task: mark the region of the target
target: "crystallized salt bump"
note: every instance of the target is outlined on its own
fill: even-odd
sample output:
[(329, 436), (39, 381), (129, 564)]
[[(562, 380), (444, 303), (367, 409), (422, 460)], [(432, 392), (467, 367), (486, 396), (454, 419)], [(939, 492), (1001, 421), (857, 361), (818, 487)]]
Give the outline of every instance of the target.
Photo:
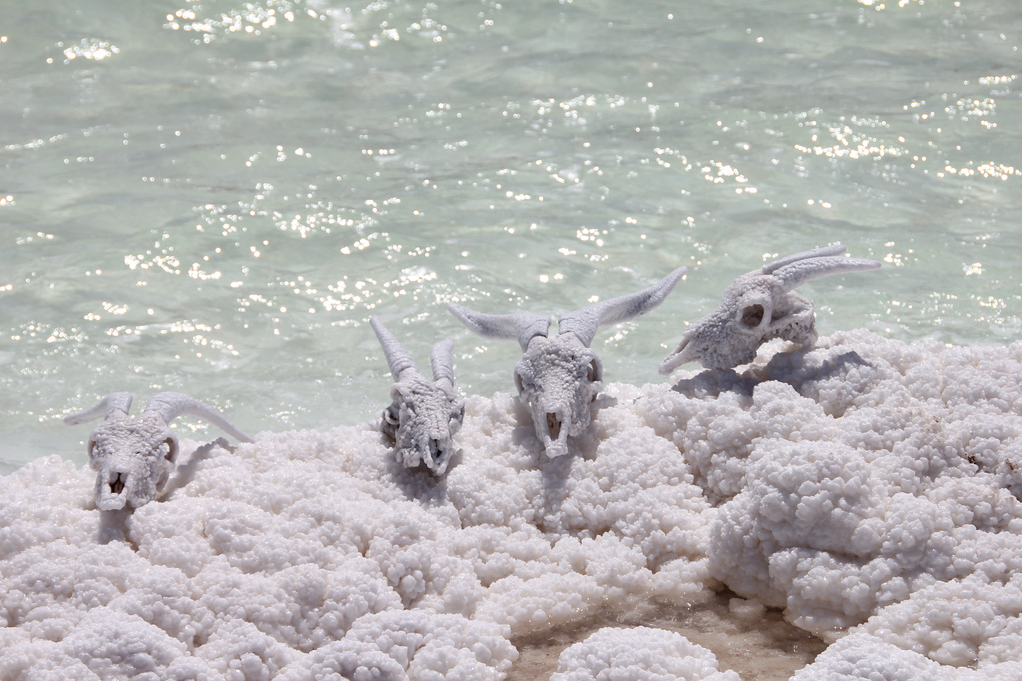
[(717, 660), (712, 652), (701, 646), (694, 644), (679, 633), (644, 627), (638, 627), (631, 629), (603, 628), (581, 642), (573, 644), (560, 655), (557, 673), (550, 677), (550, 681), (740, 681), (739, 675), (732, 671), (719, 672)]

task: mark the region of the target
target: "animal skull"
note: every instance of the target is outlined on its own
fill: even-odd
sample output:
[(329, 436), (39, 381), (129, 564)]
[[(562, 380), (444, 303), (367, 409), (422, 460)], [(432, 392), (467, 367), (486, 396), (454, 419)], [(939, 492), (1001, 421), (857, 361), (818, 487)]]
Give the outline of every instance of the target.
[(456, 449), (452, 438), (460, 428), (464, 417), (464, 403), (454, 392), (452, 351), (453, 341), (447, 340), (435, 344), (431, 351), (431, 364), (434, 380), (429, 382), (418, 370), (410, 356), (378, 318), (371, 317), (370, 322), (382, 346), (395, 381), (391, 388), (392, 404), (384, 410), (380, 427), (382, 434), (393, 444), (398, 461), (410, 468), (424, 464), (436, 475), (443, 475)]
[(550, 458), (567, 454), (567, 436), (580, 436), (590, 426), (592, 405), (602, 388), (602, 363), (590, 346), (600, 325), (623, 322), (636, 317), (658, 306), (688, 270), (682, 266), (656, 284), (639, 292), (592, 304), (559, 318), (557, 336), (548, 337), (549, 317), (528, 313), (493, 315), (480, 313), (456, 304), (449, 304), (449, 310), (470, 329), (485, 337), (517, 338), (524, 355), (514, 369), (515, 383), (521, 398), (530, 408), (536, 432)]
[(96, 507), (104, 511), (115, 511), (126, 507), (137, 508), (159, 497), (174, 468), (180, 447), (176, 435), (168, 426), (177, 416), (188, 414), (202, 418), (244, 442), (252, 442), (251, 438), (236, 428), (213, 408), (186, 395), (170, 392), (156, 394), (137, 417), (131, 417), (129, 412), (133, 396), (126, 391), (106, 395), (96, 406), (82, 412), (66, 416), (64, 420), (68, 425), (77, 425), (103, 416), (105, 420), (93, 430), (88, 441), (88, 450), (91, 467), (98, 471), (95, 492)]
[(838, 244), (796, 254), (768, 264), (762, 268), (738, 277), (724, 292), (721, 303), (717, 309), (691, 326), (684, 335), (677, 349), (664, 359), (659, 368), (661, 374), (665, 375), (686, 362), (699, 361), (703, 367), (725, 369), (751, 362), (762, 344), (778, 337), (810, 348), (818, 340), (813, 303), (793, 290), (809, 280), (833, 274), (879, 269), (880, 262), (843, 256), (846, 247)]

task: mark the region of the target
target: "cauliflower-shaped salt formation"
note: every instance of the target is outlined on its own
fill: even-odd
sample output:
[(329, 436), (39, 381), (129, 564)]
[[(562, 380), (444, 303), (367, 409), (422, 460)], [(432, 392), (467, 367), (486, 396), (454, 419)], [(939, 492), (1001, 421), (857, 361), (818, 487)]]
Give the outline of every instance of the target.
[(706, 559), (710, 509), (673, 444), (643, 423), (640, 389), (612, 384), (607, 391), (618, 399), (597, 413), (589, 435), (578, 440), (579, 457), (543, 458), (537, 438), (520, 436), (531, 427), (530, 416), (510, 394), (469, 398), (459, 444), (473, 452), (439, 481), (393, 465), (375, 427), (368, 424), (319, 432), (264, 433), (257, 443), (229, 452), (212, 444), (209, 455), (193, 459), (189, 482), (163, 501), (126, 513), (119, 533), (104, 532), (106, 517), (89, 502), (95, 476), (55, 457), (37, 460), (0, 480), (0, 679), (91, 678), (90, 674), (176, 680), (359, 678), (376, 674), (395, 679), (500, 681), (517, 658), (512, 638), (562, 628), (651, 595), (681, 604), (703, 596), (710, 581)]
[(1011, 679), (1017, 677), (1022, 666), (1022, 573), (1002, 574), (992, 579), (985, 574), (933, 584), (916, 592), (907, 600), (883, 609), (828, 649), (795, 677), (794, 681), (833, 681), (858, 678), (896, 681), (923, 678), (952, 681), (978, 681), (982, 679)]
[[(786, 619), (832, 643), (798, 680), (937, 678), (958, 681), (1015, 678), (1022, 657), (1022, 341), (1003, 348), (956, 348), (937, 343), (904, 344), (858, 330), (821, 338), (813, 350), (765, 353), (743, 372), (692, 372), (671, 386), (607, 384), (608, 401), (572, 445), (575, 456), (545, 457), (525, 404), (508, 394), (468, 397), (458, 444), (470, 453), (440, 481), (393, 465), (374, 425), (264, 435), (252, 445), (193, 459), (189, 482), (167, 498), (124, 515), (117, 533), (91, 501), (95, 474), (52, 456), (0, 478), (0, 680), (129, 676), (158, 679), (308, 678), (378, 673), (401, 679), (503, 679), (517, 658), (511, 642), (579, 626), (642, 602), (690, 604), (721, 584), (768, 607), (784, 608)], [(683, 657), (672, 634), (648, 634), (628, 651), (602, 639), (592, 663), (666, 669)], [(589, 658), (560, 673), (594, 673)], [(599, 658), (598, 652), (619, 649), (621, 656)]]
[(679, 633), (645, 627), (630, 628), (603, 628), (582, 641), (567, 648), (560, 655), (557, 673), (550, 677), (550, 681), (742, 681), (734, 671), (720, 671), (716, 657), (706, 648), (692, 643)]

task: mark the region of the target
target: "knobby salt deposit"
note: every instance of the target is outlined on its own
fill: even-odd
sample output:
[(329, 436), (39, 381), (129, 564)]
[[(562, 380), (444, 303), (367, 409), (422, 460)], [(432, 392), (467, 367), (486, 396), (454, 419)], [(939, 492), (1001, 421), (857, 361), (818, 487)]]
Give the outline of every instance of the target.
[[(501, 679), (519, 656), (511, 640), (569, 626), (638, 602), (690, 604), (725, 586), (756, 604), (785, 609), (790, 622), (833, 643), (795, 679), (1007, 679), (1022, 658), (1022, 342), (1000, 349), (900, 343), (858, 330), (823, 338), (814, 351), (783, 354), (770, 345), (743, 371), (684, 372), (673, 385), (609, 384), (596, 403), (591, 430), (573, 441), (569, 457), (545, 457), (526, 409), (511, 395), (469, 396), (458, 444), (463, 450), (442, 479), (395, 462), (374, 426), (263, 434), (233, 449), (184, 442), (183, 454), (199, 447), (171, 481), (169, 495), (132, 513), (99, 513), (93, 499), (94, 472), (51, 456), (0, 479), (0, 678), (6, 679)], [(713, 652), (665, 629), (601, 630), (563, 651), (554, 679), (737, 679), (739, 675), (720, 666)]]

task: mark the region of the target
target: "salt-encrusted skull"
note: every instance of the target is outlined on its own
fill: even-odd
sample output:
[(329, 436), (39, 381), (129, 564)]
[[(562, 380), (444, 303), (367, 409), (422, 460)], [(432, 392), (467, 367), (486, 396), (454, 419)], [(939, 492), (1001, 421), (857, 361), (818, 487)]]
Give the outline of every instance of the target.
[(521, 398), (530, 408), (536, 432), (550, 458), (567, 454), (567, 436), (577, 437), (585, 431), (591, 420), (591, 405), (602, 388), (602, 364), (595, 352), (589, 347), (600, 325), (627, 321), (658, 306), (688, 270), (682, 266), (656, 284), (639, 292), (592, 304), (559, 318), (557, 336), (548, 337), (549, 317), (530, 313), (490, 315), (477, 312), (456, 304), (449, 304), (450, 311), (470, 329), (483, 336), (501, 338), (517, 338), (524, 355), (515, 368), (515, 382)]
[(739, 277), (724, 292), (720, 307), (691, 326), (683, 336), (678, 348), (662, 361), (659, 370), (664, 376), (686, 362), (698, 361), (706, 368), (732, 368), (752, 361), (761, 345), (773, 339), (778, 338), (810, 347), (817, 341), (813, 303), (793, 290), (809, 280), (833, 274), (878, 269), (881, 263), (870, 260), (846, 257), (844, 245), (837, 244), (800, 253), (769, 263), (762, 268)]
[(179, 441), (169, 425), (176, 417), (187, 414), (203, 418), (245, 443), (252, 439), (236, 428), (212, 407), (183, 394), (170, 392), (160, 393), (151, 398), (139, 415), (132, 417), (129, 412), (133, 396), (126, 391), (106, 395), (96, 406), (82, 412), (66, 416), (64, 421), (71, 426), (104, 417), (104, 421), (93, 430), (88, 441), (89, 465), (98, 472), (95, 490), (95, 500), (98, 510), (109, 511), (140, 507), (159, 497), (174, 468), (179, 450)]
[(451, 456), (457, 451), (452, 439), (462, 425), (464, 414), (464, 402), (454, 393), (452, 352), (453, 340), (437, 342), (431, 349), (431, 364), (434, 380), (430, 381), (420, 373), (411, 357), (378, 318), (371, 317), (370, 322), (382, 346), (395, 381), (391, 388), (392, 404), (384, 410), (380, 427), (382, 434), (393, 444), (397, 460), (410, 468), (423, 464), (437, 476), (444, 475)]

